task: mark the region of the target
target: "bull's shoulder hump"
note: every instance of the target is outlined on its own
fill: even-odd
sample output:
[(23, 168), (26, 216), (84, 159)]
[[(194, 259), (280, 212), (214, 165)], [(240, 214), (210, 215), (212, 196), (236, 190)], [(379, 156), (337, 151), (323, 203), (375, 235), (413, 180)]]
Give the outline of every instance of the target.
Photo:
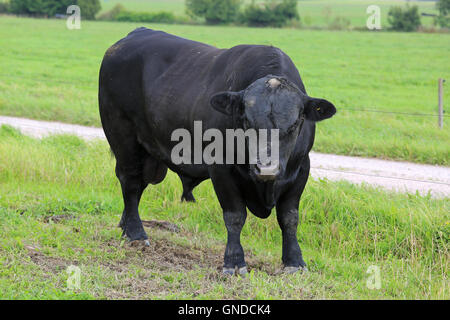
[(144, 43), (148, 41), (155, 45), (162, 44), (160, 45), (169, 44), (175, 46), (205, 47), (216, 48), (212, 46), (204, 43), (191, 40), (175, 35), (167, 33), (163, 31), (150, 29), (143, 27), (141, 27), (129, 33), (125, 39), (131, 42), (137, 42)]
[(140, 27), (130, 32), (124, 39), (125, 40), (135, 40), (140, 41), (144, 40), (148, 38), (163, 38), (176, 37), (163, 31), (150, 29), (144, 27)]
[(243, 45), (238, 45), (231, 48), (227, 50), (230, 55), (235, 57), (239, 59), (255, 59), (263, 63), (266, 61), (272, 61), (276, 60), (281, 61), (290, 58), (282, 50), (278, 48), (273, 46), (263, 45), (257, 45), (241, 44)]
[(145, 56), (153, 52), (160, 54), (171, 55), (175, 55), (179, 52), (185, 52), (197, 48), (202, 48), (203, 50), (213, 50), (217, 48), (206, 44), (182, 38), (162, 31), (145, 28), (138, 28), (131, 32), (125, 37), (120, 40), (113, 45), (106, 51), (105, 58), (119, 57), (121, 59), (134, 59), (134, 57)]
[(269, 45), (248, 44), (241, 44), (233, 47), (228, 50), (232, 51), (241, 52), (241, 53), (248, 52), (264, 54), (278, 54), (283, 55), (285, 54), (280, 48)]

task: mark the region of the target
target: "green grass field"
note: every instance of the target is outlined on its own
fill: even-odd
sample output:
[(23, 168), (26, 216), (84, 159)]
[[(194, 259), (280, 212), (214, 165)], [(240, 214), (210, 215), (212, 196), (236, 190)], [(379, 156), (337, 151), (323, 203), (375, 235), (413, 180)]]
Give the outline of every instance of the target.
[[(436, 116), (416, 116), (356, 111), (350, 109), (371, 109), (393, 112), (437, 114), (437, 81), (439, 77), (450, 79), (450, 34), (344, 32), (285, 29), (265, 29), (251, 28), (149, 24), (145, 26), (225, 48), (244, 43), (272, 45), (279, 47), (291, 57), (300, 71), (309, 94), (313, 96), (325, 98), (335, 103), (339, 112), (334, 118), (319, 124), (314, 149), (323, 152), (406, 160), (425, 163), (448, 165), (450, 157), (450, 126), (446, 123), (443, 130), (438, 129)], [(67, 30), (63, 20), (28, 19), (0, 16), (0, 114), (99, 126), (97, 95), (98, 71), (104, 53), (109, 46), (142, 24), (102, 22), (82, 22), (82, 30)], [(444, 102), (450, 101), (450, 90), (444, 89)]]
[[(150, 248), (131, 246), (120, 238), (121, 231), (116, 227), (120, 219), (122, 204), (118, 182), (113, 174), (114, 161), (105, 142), (87, 143), (72, 136), (55, 136), (37, 140), (20, 135), (16, 130), (2, 126), (0, 134), (0, 299), (88, 299), (92, 298), (221, 299), (237, 298), (242, 299), (449, 299), (449, 199), (436, 200), (426, 197), (388, 193), (367, 187), (358, 188), (350, 184), (309, 180), (299, 208), (301, 224), (298, 234), (310, 272), (306, 274), (285, 275), (278, 272), (281, 265), (281, 234), (274, 214), (265, 221), (250, 215), (243, 231), (242, 241), (251, 273), (245, 278), (225, 278), (220, 275), (226, 233), (219, 204), (208, 180), (195, 190), (196, 204), (180, 203), (181, 184), (171, 172), (163, 183), (147, 188), (140, 207), (142, 220), (162, 220), (177, 224), (181, 230), (177, 233), (155, 228), (147, 228), (151, 243)], [(81, 268), (81, 284), (79, 289), (69, 290), (66, 283), (68, 276), (66, 270), (71, 264)], [(380, 269), (381, 289), (368, 289), (367, 282), (371, 275), (366, 272), (371, 265)]]
[[(361, 28), (366, 26), (367, 15), (366, 10), (369, 5), (377, 5), (381, 8), (382, 27), (388, 28), (387, 19), (388, 10), (392, 6), (404, 6), (408, 3), (411, 5), (417, 5), (420, 12), (431, 13), (436, 13), (435, 2), (396, 0), (300, 0), (297, 7), (304, 27), (326, 27), (334, 19), (338, 17), (345, 18), (350, 22), (351, 26)], [(185, 16), (185, 0), (102, 0), (102, 12), (109, 10), (115, 5), (119, 3), (123, 5), (126, 9), (134, 11), (145, 11), (149, 12), (158, 11), (169, 11), (179, 16)], [(422, 17), (422, 24), (425, 26), (431, 26), (433, 21), (430, 17)], [(247, 4), (252, 1), (246, 0), (242, 3)]]

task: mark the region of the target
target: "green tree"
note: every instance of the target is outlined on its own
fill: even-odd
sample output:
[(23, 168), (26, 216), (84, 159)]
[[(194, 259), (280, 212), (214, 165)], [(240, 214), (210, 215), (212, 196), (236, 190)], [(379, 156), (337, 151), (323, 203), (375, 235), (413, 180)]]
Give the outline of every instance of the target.
[(411, 8), (408, 4), (405, 8), (394, 6), (396, 7), (391, 7), (388, 13), (388, 21), (391, 26), (390, 30), (403, 31), (415, 31), (421, 24), (420, 17), (417, 6), (411, 6)]
[(53, 16), (57, 13), (61, 14), (65, 13), (66, 9), (73, 1), (69, 0), (60, 0), (62, 1), (54, 0), (10, 0), (10, 12), (18, 14), (41, 15)]
[(10, 0), (10, 12), (17, 14), (38, 15), (45, 15), (52, 17), (56, 14), (65, 14), (68, 6), (74, 4), (80, 6), (82, 18), (89, 19), (95, 19), (95, 15), (100, 11), (101, 5), (99, 0)]
[(442, 27), (449, 28), (450, 28), (450, 0), (440, 0), (436, 3), (436, 7), (439, 12), (439, 13), (435, 20), (435, 23)]
[(98, 16), (98, 19), (101, 20), (109, 20), (111, 21), (116, 20), (117, 16), (122, 13), (127, 11), (126, 10), (125, 8), (122, 4), (118, 3), (110, 10), (105, 12)]
[(9, 12), (9, 3), (7, 2), (0, 2), (0, 13), (5, 13)]
[(76, 3), (80, 8), (81, 12), (81, 18), (83, 19), (94, 20), (96, 15), (101, 9), (101, 5), (100, 0), (77, 0)]
[(246, 24), (254, 26), (270, 26), (281, 27), (286, 24), (290, 20), (295, 19), (299, 19), (297, 8), (297, 0), (271, 0), (263, 4), (259, 3), (258, 4), (254, 1), (248, 6), (244, 10), (240, 17), (240, 21)]
[(186, 0), (186, 11), (190, 17), (200, 17), (205, 18), (206, 22), (210, 24), (214, 24), (227, 23), (234, 21), (236, 18), (241, 4), (241, 0)]

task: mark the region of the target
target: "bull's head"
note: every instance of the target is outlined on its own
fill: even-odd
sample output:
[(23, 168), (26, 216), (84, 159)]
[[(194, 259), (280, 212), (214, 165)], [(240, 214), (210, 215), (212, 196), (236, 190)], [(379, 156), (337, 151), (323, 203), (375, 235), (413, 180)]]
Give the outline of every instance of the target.
[[(264, 152), (268, 153), (272, 163), (262, 163), (259, 156), (255, 162), (249, 166), (250, 174), (260, 181), (275, 180), (279, 176), (283, 174), (302, 128), (305, 119), (311, 121), (320, 121), (332, 117), (336, 112), (334, 105), (326, 100), (309, 97), (290, 81), (283, 77), (269, 75), (254, 82), (243, 91), (236, 92), (230, 91), (217, 93), (211, 97), (211, 106), (220, 112), (233, 117), (236, 127), (246, 130), (252, 128), (258, 132), (265, 131), (268, 137), (266, 146), (259, 144), (257, 155), (261, 154), (261, 148), (265, 148)], [(271, 153), (271, 129), (278, 129), (278, 144), (279, 148), (278, 159), (274, 159)]]

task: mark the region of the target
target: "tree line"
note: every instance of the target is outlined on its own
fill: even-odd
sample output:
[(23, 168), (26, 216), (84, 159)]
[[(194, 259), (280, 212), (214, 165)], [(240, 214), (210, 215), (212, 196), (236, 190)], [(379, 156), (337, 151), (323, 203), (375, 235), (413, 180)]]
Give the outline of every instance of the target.
[[(203, 19), (206, 24), (224, 24), (235, 23), (241, 25), (282, 27), (293, 21), (300, 22), (300, 18), (297, 8), (298, 0), (268, 0), (263, 2), (252, 0), (251, 4), (243, 5), (243, 0), (185, 0), (186, 11), (189, 17), (194, 20)], [(96, 19), (118, 21), (141, 22), (149, 23), (153, 22), (164, 23), (188, 23), (188, 18), (175, 16), (172, 12), (137, 12), (126, 10), (120, 3), (110, 10), (99, 15), (101, 8), (100, 0), (4, 0), (0, 5), (0, 12), (6, 12), (25, 15), (53, 17), (57, 14), (65, 14), (67, 7), (74, 4), (80, 7), (83, 19)], [(388, 13), (388, 22), (391, 30), (402, 31), (415, 31), (422, 25), (418, 7), (408, 5), (404, 7), (392, 6)], [(450, 0), (437, 0), (436, 7), (439, 13), (435, 17), (435, 24), (443, 28), (450, 28)]]
[(11, 0), (1, 3), (0, 12), (2, 11), (17, 14), (35, 16), (40, 16), (53, 17), (57, 14), (65, 14), (67, 9), (71, 5), (78, 5), (82, 12), (84, 19), (95, 19), (96, 16), (101, 9), (101, 5), (100, 0)]

